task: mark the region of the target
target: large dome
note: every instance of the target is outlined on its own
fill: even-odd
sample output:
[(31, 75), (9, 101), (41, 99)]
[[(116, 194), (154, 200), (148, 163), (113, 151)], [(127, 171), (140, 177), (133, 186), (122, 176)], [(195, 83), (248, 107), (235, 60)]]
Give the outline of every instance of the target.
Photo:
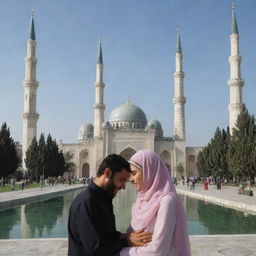
[(116, 108), (111, 112), (109, 119), (110, 122), (121, 122), (123, 121), (136, 122), (140, 121), (145, 122), (147, 121), (145, 113), (138, 107), (130, 102), (131, 101), (127, 101), (127, 102)]

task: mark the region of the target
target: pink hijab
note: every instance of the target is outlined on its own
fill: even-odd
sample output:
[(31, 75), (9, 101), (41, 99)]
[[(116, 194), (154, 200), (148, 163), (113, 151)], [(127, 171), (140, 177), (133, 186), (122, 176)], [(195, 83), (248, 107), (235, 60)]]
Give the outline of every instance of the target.
[(190, 256), (190, 248), (185, 215), (182, 204), (178, 197), (169, 172), (166, 166), (160, 158), (158, 154), (145, 150), (140, 150), (132, 156), (129, 162), (143, 171), (143, 177), (144, 187), (142, 191), (138, 192), (137, 198), (132, 208), (132, 216), (131, 227), (135, 230), (145, 229), (156, 215), (159, 208), (161, 199), (166, 195), (170, 195), (174, 197), (176, 201), (176, 224), (172, 240), (172, 244), (178, 254), (174, 256)]

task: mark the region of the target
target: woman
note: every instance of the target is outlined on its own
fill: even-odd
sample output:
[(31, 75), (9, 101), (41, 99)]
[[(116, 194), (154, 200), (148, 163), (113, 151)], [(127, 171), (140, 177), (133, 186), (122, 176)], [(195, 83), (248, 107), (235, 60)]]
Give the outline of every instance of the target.
[(204, 181), (204, 190), (208, 190), (208, 186), (209, 182), (208, 183), (208, 178), (205, 178)]
[(152, 241), (145, 246), (139, 247), (131, 247), (123, 248), (119, 255), (123, 256), (132, 255), (149, 256), (153, 256), (157, 255), (162, 256), (190, 256), (190, 248), (186, 225), (186, 220), (183, 207), (178, 197), (170, 175), (168, 170), (164, 163), (160, 159), (159, 155), (153, 152), (142, 150), (136, 153), (130, 160), (132, 176), (131, 177), (131, 181), (135, 186), (138, 192), (136, 201), (132, 208), (132, 215), (131, 226), (128, 231), (129, 233), (133, 230), (144, 230), (153, 233)]

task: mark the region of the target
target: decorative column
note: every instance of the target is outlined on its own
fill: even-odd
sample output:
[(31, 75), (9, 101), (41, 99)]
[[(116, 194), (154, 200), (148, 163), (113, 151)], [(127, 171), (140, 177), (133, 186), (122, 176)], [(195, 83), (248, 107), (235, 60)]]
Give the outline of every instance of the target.
[(36, 97), (37, 89), (39, 85), (38, 81), (36, 79), (36, 66), (37, 62), (36, 55), (36, 41), (34, 23), (34, 14), (32, 10), (30, 30), (30, 34), (29, 38), (27, 42), (27, 55), (24, 60), (25, 62), (25, 80), (23, 81), (24, 89), (24, 111), (22, 116), (23, 122), (23, 134), (22, 157), (22, 164), (23, 170), (26, 170), (25, 160), (26, 156), (26, 152), (32, 142), (33, 138), (37, 136), (37, 123), (39, 115), (36, 111), (36, 101), (37, 103)]
[(241, 56), (239, 56), (239, 36), (235, 13), (234, 9), (234, 5), (232, 5), (232, 20), (230, 40), (231, 46), (231, 56), (229, 57), (230, 69), (230, 78), (227, 83), (230, 89), (230, 103), (228, 107), (229, 111), (229, 122), (230, 132), (232, 135), (233, 129), (236, 125), (237, 118), (240, 113), (242, 112), (244, 105), (242, 101), (242, 88), (244, 84), (244, 80), (241, 77), (241, 71), (240, 66), (241, 60)]
[(95, 95), (94, 114), (94, 137), (102, 138), (102, 125), (104, 121), (104, 112), (105, 108), (104, 101), (104, 89), (105, 85), (103, 81), (103, 62), (102, 51), (101, 42), (99, 39), (98, 59), (96, 66), (96, 74), (95, 91)]
[(183, 85), (184, 73), (182, 69), (182, 61), (183, 59), (180, 34), (178, 29), (177, 36), (176, 57), (176, 72), (173, 74), (174, 78), (174, 96), (173, 100), (174, 106), (174, 136), (175, 140), (184, 140), (185, 142), (185, 111), (184, 106), (186, 102), (186, 98), (184, 96), (184, 89)]

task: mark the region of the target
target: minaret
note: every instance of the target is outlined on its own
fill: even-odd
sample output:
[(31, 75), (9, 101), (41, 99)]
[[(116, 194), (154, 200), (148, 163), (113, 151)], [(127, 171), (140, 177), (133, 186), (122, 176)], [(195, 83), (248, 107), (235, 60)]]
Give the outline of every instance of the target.
[(26, 156), (26, 152), (29, 147), (31, 143), (33, 138), (37, 136), (37, 123), (39, 115), (36, 111), (36, 94), (39, 83), (36, 80), (36, 66), (37, 62), (36, 55), (36, 41), (34, 23), (34, 14), (32, 10), (30, 30), (30, 34), (29, 38), (27, 42), (27, 55), (24, 60), (25, 62), (25, 80), (23, 81), (24, 89), (24, 111), (22, 116), (23, 120), (23, 134), (22, 157), (22, 164), (23, 170), (26, 170), (25, 160)]
[(232, 4), (232, 20), (230, 40), (231, 44), (231, 56), (229, 57), (230, 69), (230, 78), (228, 81), (228, 85), (230, 88), (230, 103), (228, 108), (229, 110), (229, 125), (231, 134), (234, 127), (235, 127), (238, 115), (240, 114), (244, 106), (242, 102), (242, 88), (244, 84), (244, 80), (241, 77), (241, 71), (240, 66), (241, 60), (241, 56), (239, 56), (239, 39), (238, 28), (235, 15), (234, 4)]
[(98, 56), (98, 60), (96, 66), (96, 74), (95, 91), (95, 95), (94, 114), (94, 137), (96, 137), (100, 138), (102, 135), (101, 131), (102, 125), (104, 121), (104, 113), (105, 107), (103, 99), (104, 99), (104, 89), (105, 85), (103, 81), (103, 62), (102, 51), (101, 40), (99, 40)]
[(185, 113), (184, 106), (186, 102), (186, 98), (184, 96), (183, 81), (184, 77), (184, 73), (182, 69), (182, 59), (183, 59), (181, 43), (179, 28), (177, 31), (177, 35), (176, 56), (176, 72), (173, 74), (174, 78), (174, 96), (173, 100), (174, 106), (174, 138), (177, 140), (184, 140), (185, 142)]

